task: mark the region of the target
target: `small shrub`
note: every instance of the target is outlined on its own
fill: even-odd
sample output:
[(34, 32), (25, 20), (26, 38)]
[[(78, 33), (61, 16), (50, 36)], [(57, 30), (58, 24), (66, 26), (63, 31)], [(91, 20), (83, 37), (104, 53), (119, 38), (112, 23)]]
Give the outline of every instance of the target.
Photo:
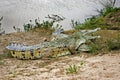
[(19, 28), (15, 26), (13, 26), (13, 29), (17, 32), (22, 32), (22, 29)]
[(23, 25), (24, 27), (24, 31), (27, 32), (29, 31), (34, 27), (30, 24), (25, 24)]
[[(77, 22), (77, 26), (74, 22), (74, 27), (72, 27), (76, 30), (87, 29), (94, 29), (100, 27), (102, 29), (110, 29), (111, 27), (107, 22), (106, 23), (104, 19), (105, 17), (106, 16), (111, 13), (117, 12), (117, 10), (120, 10), (120, 8), (116, 8), (112, 9), (109, 13), (108, 11), (103, 13), (104, 14), (100, 14), (100, 16), (92, 16), (91, 18), (87, 18), (84, 23), (81, 23)], [(72, 24), (73, 24), (73, 23), (72, 22)]]
[(114, 50), (119, 50), (120, 48), (120, 41), (114, 40), (108, 40), (107, 43), (107, 48), (109, 51)]
[(75, 30), (88, 29), (94, 29), (100, 27), (101, 29), (105, 29), (109, 27), (105, 24), (105, 23), (103, 19), (103, 17), (99, 17), (93, 16), (93, 17), (86, 19), (84, 23), (80, 23), (73, 27)]
[(73, 20), (71, 20), (72, 24), (72, 27), (77, 30), (84, 29), (94, 29), (98, 27), (100, 27), (102, 29), (110, 29), (110, 24), (109, 26), (106, 22), (105, 24), (104, 17), (106, 16), (110, 14), (110, 13), (114, 13), (119, 11), (120, 9), (120, 8), (114, 7), (114, 6), (116, 2), (116, 0), (107, 0), (105, 1), (104, 0), (100, 1), (100, 2), (103, 7), (103, 9), (99, 10), (98, 9), (96, 10), (99, 14), (100, 15), (93, 16), (89, 18), (86, 19), (84, 23), (80, 23)]
[(100, 16), (105, 16), (112, 12), (116, 12), (119, 8), (114, 7), (116, 2), (116, 0), (102, 0), (98, 2), (100, 2), (100, 3), (103, 7), (103, 9), (99, 10), (97, 8), (97, 12), (98, 12)]
[(99, 13), (99, 15), (104, 17), (108, 15), (108, 14), (112, 12), (116, 12), (120, 9), (119, 8), (115, 8), (110, 6), (109, 6), (105, 7), (105, 8), (100, 10)]
[(78, 21), (72, 20), (71, 21), (71, 27), (73, 28), (79, 24)]
[(31, 24), (32, 20), (30, 20), (30, 23), (26, 24), (23, 25), (24, 29), (25, 32), (29, 31), (33, 29), (38, 28), (50, 29), (54, 30), (55, 27), (62, 27), (60, 26), (62, 25), (56, 24), (56, 26), (54, 24), (54, 23), (59, 22), (65, 19), (63, 18), (65, 17), (61, 17), (57, 15), (50, 15), (52, 16), (48, 15), (48, 17), (44, 17), (49, 19), (45, 21), (44, 19), (41, 23), (39, 19), (35, 19), (34, 23), (36, 24), (32, 24), (32, 22)]
[(109, 51), (114, 50), (120, 50), (120, 34), (118, 34), (116, 38), (107, 40), (106, 44), (107, 48)]
[(69, 66), (66, 70), (67, 72), (65, 73), (70, 74), (77, 73), (78, 69), (78, 66), (74, 65), (69, 65)]
[(91, 43), (90, 46), (90, 51), (88, 52), (95, 54), (97, 54), (102, 48), (100, 44), (98, 43)]

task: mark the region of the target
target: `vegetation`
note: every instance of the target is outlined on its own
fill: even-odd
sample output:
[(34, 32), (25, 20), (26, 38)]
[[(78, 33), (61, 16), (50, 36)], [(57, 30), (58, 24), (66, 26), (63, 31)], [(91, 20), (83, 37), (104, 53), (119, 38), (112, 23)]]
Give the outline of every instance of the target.
[(33, 29), (38, 28), (50, 29), (54, 30), (56, 28), (61, 28), (62, 26), (58, 24), (54, 25), (54, 24), (59, 22), (65, 19), (63, 18), (65, 17), (61, 17), (57, 15), (50, 15), (52, 16), (48, 15), (48, 17), (44, 17), (49, 19), (45, 21), (44, 19), (41, 23), (39, 19), (35, 19), (35, 22), (34, 23), (36, 24), (32, 24), (32, 22), (30, 19), (30, 23), (22, 25), (24, 26), (24, 28), (25, 32), (29, 31)]
[(109, 51), (114, 50), (120, 50), (120, 34), (118, 34), (118, 38), (114, 39), (112, 39), (108, 40), (106, 46), (107, 44), (107, 48)]
[(27, 24), (22, 25), (24, 26), (25, 33), (26, 32), (36, 28), (46, 28), (44, 29), (50, 28), (51, 30), (51, 26), (52, 27), (54, 22), (44, 21), (43, 19), (43, 23), (39, 23), (37, 19), (35, 21), (35, 25), (29, 23)]
[[(84, 29), (93, 29), (99, 27), (102, 29), (111, 29), (111, 25), (112, 27), (113, 25), (108, 24), (107, 20), (105, 20), (105, 17), (108, 17), (110, 19), (112, 14), (113, 17), (115, 13), (120, 12), (120, 8), (114, 7), (114, 6), (116, 2), (116, 0), (108, 0), (106, 1), (100, 1), (101, 5), (102, 4), (104, 8), (100, 10), (97, 9), (96, 11), (100, 14), (99, 15), (93, 16), (89, 18), (86, 19), (84, 23), (80, 23), (72, 20), (71, 23), (72, 21), (72, 27), (77, 30)], [(120, 24), (119, 23), (117, 24), (113, 26), (120, 26)], [(116, 21), (119, 22), (120, 21), (118, 18)]]
[(91, 44), (90, 42), (90, 46), (91, 50), (90, 53), (95, 54), (103, 52), (116, 50), (120, 50), (120, 33), (119, 32), (120, 30), (116, 31), (118, 30), (103, 30), (99, 31), (92, 35), (99, 35), (102, 37), (99, 39), (94, 40)]
[(79, 68), (82, 68), (85, 63), (84, 61), (80, 61), (80, 66), (74, 65), (69, 65), (69, 66), (66, 70), (66, 74), (73, 74), (77, 73)]
[(108, 40), (107, 44), (107, 48), (109, 51), (114, 50), (119, 50), (120, 48), (120, 40), (119, 42), (110, 40)]
[(102, 46), (101, 45), (97, 43), (98, 44), (94, 43), (91, 43), (90, 46), (90, 51), (89, 52), (93, 54), (97, 54), (102, 48)]
[[(62, 28), (62, 25), (57, 24), (65, 19), (65, 18), (58, 15), (57, 15), (51, 14), (53, 15), (49, 15), (46, 17), (44, 17), (48, 19), (47, 20), (43, 20), (42, 23), (39, 19), (39, 18), (34, 20), (34, 21), (33, 23), (31, 19), (30, 22), (26, 24), (23, 25), (25, 33), (26, 32), (27, 32), (31, 30), (33, 30), (37, 28), (38, 29), (44, 29), (55, 30), (56, 28), (59, 29), (57, 28)], [(19, 32), (23, 31), (21, 29), (16, 27), (17, 26), (13, 26), (13, 29), (18, 32)]]
[(80, 67), (82, 67), (83, 66), (85, 62), (84, 61), (80, 61)]
[(78, 69), (78, 66), (74, 65), (69, 65), (69, 66), (66, 70), (67, 72), (65, 73), (70, 74), (77, 73)]
[(112, 12), (115, 12), (120, 9), (115, 7), (116, 0), (106, 0), (108, 1), (101, 0), (100, 2), (103, 7), (103, 9), (99, 10), (97, 8), (97, 13), (98, 11), (100, 16), (105, 16)]

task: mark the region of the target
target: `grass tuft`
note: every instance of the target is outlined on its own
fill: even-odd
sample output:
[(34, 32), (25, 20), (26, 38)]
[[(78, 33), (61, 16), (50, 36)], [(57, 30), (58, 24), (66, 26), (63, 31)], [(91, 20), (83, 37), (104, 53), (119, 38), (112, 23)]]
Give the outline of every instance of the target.
[(67, 74), (72, 74), (77, 73), (78, 69), (78, 66), (74, 65), (68, 65), (70, 66), (66, 69), (67, 73), (66, 71)]
[(120, 50), (120, 41), (118, 40), (108, 40), (107, 43), (107, 48), (109, 51), (116, 50)]
[[(39, 29), (43, 28), (41, 29), (47, 29), (54, 30), (56, 28), (60, 28), (63, 26), (58, 24), (57, 23), (64, 20), (64, 17), (63, 17), (56, 15), (48, 15), (48, 17), (44, 17), (49, 19), (47, 20), (43, 20), (42, 23), (39, 19), (35, 19), (34, 23), (36, 24), (33, 24), (32, 20), (29, 21), (31, 22), (23, 25), (25, 33), (26, 32), (27, 32), (31, 30), (33, 30), (37, 28), (41, 28)], [(55, 23), (56, 23), (56, 24), (55, 25)]]
[[(100, 1), (101, 5), (103, 5), (104, 8), (100, 10), (97, 9), (96, 11), (100, 14), (98, 15), (96, 15), (89, 18), (85, 19), (85, 22), (83, 23), (78, 22), (73, 20), (71, 20), (72, 26), (72, 28), (76, 29), (74, 30), (88, 29), (94, 29), (100, 27), (100, 28), (105, 30), (108, 29), (114, 29), (110, 27), (113, 27), (120, 26), (119, 21), (119, 19), (117, 15), (115, 16), (114, 14), (118, 12), (120, 12), (120, 8), (116, 7), (114, 7), (114, 6), (116, 2), (116, 0), (109, 0), (103, 1), (104, 0)], [(105, 18), (107, 17), (109, 17), (106, 21)], [(114, 23), (113, 21), (113, 17), (115, 21), (116, 20)], [(116, 27), (118, 28), (114, 28), (116, 29), (120, 29), (120, 28)], [(109, 18), (109, 23), (108, 21)], [(113, 24), (108, 24), (111, 23)], [(112, 17), (112, 21), (111, 19)], [(112, 22), (110, 22), (111, 20)]]

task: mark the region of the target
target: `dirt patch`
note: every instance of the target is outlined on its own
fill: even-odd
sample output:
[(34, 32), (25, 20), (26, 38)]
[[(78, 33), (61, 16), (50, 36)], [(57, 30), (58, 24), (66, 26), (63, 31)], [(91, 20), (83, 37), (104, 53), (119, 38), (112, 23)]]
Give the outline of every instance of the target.
[[(119, 80), (120, 78), (120, 51), (113, 51), (115, 52), (110, 52), (107, 54), (100, 56), (98, 55), (90, 57), (85, 57), (86, 53), (83, 53), (71, 56), (60, 57), (56, 59), (46, 60), (41, 59), (37, 60), (24, 60), (10, 59), (4, 59), (4, 65), (0, 66), (0, 71), (1, 69), (0, 75), (0, 79), (3, 80), (108, 80), (106, 79), (113, 80)], [(66, 74), (66, 70), (69, 66), (70, 65), (74, 65), (78, 66), (78, 70), (76, 74)], [(80, 64), (81, 61), (84, 62), (82, 66)]]

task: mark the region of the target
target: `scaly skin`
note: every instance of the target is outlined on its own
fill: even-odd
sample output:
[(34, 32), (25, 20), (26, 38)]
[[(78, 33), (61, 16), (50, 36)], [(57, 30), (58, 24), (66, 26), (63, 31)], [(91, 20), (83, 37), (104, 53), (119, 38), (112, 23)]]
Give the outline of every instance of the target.
[[(73, 50), (76, 51), (89, 51), (89, 47), (88, 49), (85, 48), (89, 46), (87, 45), (86, 44), (87, 41), (92, 39), (99, 38), (99, 36), (88, 36), (86, 35), (94, 32), (101, 29), (97, 28), (98, 29), (91, 30), (87, 30), (79, 32), (76, 32), (71, 35), (59, 34), (56, 35), (56, 38), (58, 39), (55, 39), (49, 42), (45, 42), (35, 45), (31, 46), (27, 46), (22, 44), (14, 43), (9, 44), (6, 48), (9, 50), (10, 50), (11, 53), (13, 57), (20, 59), (38, 59), (44, 57), (57, 57), (66, 55), (71, 54), (72, 54)], [(61, 37), (59, 36), (62, 35)]]

